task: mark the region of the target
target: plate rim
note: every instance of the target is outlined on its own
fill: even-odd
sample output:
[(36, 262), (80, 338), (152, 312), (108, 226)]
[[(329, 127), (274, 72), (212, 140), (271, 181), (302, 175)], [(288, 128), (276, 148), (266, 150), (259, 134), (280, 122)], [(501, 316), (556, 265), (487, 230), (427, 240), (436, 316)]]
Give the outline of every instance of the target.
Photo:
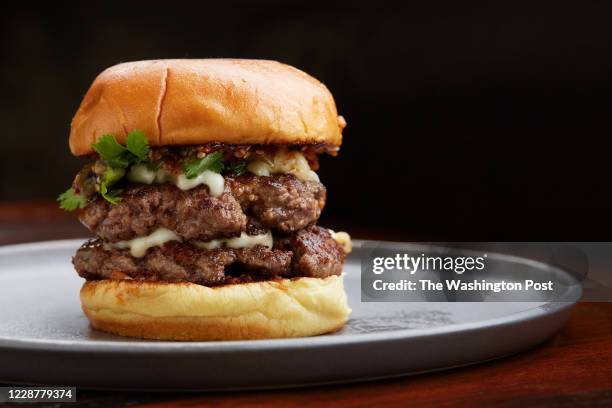
[[(433, 336), (441, 336), (456, 332), (465, 332), (487, 330), (502, 326), (528, 322), (544, 316), (561, 313), (578, 302), (582, 293), (581, 285), (572, 275), (558, 267), (523, 257), (492, 252), (487, 252), (488, 256), (507, 261), (524, 263), (539, 269), (555, 270), (574, 282), (563, 296), (572, 299), (552, 301), (506, 315), (478, 321), (452, 324), (436, 327), (410, 329), (410, 328), (370, 333), (355, 333), (345, 336), (328, 335), (296, 338), (224, 341), (191, 342), (144, 340), (136, 342), (128, 340), (124, 341), (97, 340), (85, 341), (81, 340), (43, 339), (19, 339), (0, 336), (0, 348), (8, 348), (22, 350), (37, 350), (60, 351), (70, 353), (92, 352), (97, 353), (119, 352), (123, 353), (156, 354), (160, 352), (177, 353), (227, 353), (261, 351), (280, 349), (335, 347), (365, 342), (369, 343), (390, 342), (411, 337), (427, 338)], [(63, 249), (77, 247), (89, 238), (53, 240), (4, 245), (0, 246), (0, 256), (8, 254), (34, 250)], [(433, 248), (466, 253), (478, 253), (475, 251), (446, 247), (442, 245), (353, 239), (354, 250), (361, 250), (364, 244), (371, 243), (387, 246), (396, 246), (416, 248)], [(497, 302), (501, 303), (542, 303), (540, 302)], [(405, 302), (418, 304), (424, 302)], [(475, 303), (473, 302), (455, 302), (459, 303)]]

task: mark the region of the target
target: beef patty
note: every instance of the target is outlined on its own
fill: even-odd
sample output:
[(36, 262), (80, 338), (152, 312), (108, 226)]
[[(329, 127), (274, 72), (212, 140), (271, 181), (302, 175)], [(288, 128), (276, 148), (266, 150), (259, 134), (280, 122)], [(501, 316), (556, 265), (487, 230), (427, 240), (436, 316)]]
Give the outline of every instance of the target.
[(310, 277), (323, 278), (341, 273), (345, 255), (341, 245), (334, 240), (326, 229), (314, 226), (278, 239), (272, 249), (261, 246), (245, 249), (218, 248), (210, 250), (200, 249), (188, 243), (171, 241), (160, 247), (151, 248), (143, 258), (133, 258), (128, 250), (106, 249), (101, 240), (97, 239), (84, 244), (76, 253), (73, 262), (79, 275), (87, 279), (133, 279), (176, 282), (191, 282), (207, 286), (290, 277)]
[(225, 177), (225, 190), (219, 197), (211, 197), (206, 186), (200, 186), (190, 190), (184, 191), (171, 184), (148, 185), (140, 184), (129, 185), (124, 191), (120, 203), (113, 205), (100, 198), (89, 204), (79, 215), (81, 222), (104, 241), (117, 242), (149, 234), (159, 227), (170, 229), (186, 240), (200, 240), (207, 241), (218, 238), (237, 236), (252, 224), (283, 233), (290, 233), (316, 223), (325, 204), (326, 190), (322, 183), (300, 180), (291, 175), (274, 175), (267, 177), (244, 175), (237, 177)]

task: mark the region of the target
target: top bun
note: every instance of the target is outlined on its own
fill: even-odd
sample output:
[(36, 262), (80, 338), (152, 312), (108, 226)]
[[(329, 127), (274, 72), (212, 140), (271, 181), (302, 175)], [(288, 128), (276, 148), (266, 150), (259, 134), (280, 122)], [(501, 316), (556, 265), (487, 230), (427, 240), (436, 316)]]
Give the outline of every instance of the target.
[(231, 144), (303, 144), (321, 143), (334, 147), (340, 146), (345, 122), (337, 113), (333, 97), (324, 85), (309, 75), (295, 68), (275, 61), (227, 59), (184, 59), (143, 61), (119, 64), (104, 70), (93, 82), (71, 123), (70, 148), (74, 155), (84, 155), (93, 153), (91, 146), (103, 134), (114, 134), (120, 143), (124, 142), (128, 132), (135, 129), (145, 132), (151, 146), (178, 145), (194, 145), (216, 142)]

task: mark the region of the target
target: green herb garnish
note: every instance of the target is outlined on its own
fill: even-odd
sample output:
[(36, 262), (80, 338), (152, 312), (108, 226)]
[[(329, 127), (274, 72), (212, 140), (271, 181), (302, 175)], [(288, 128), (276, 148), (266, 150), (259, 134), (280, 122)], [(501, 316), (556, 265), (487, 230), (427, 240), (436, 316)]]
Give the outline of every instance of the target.
[(128, 134), (126, 141), (126, 147), (129, 152), (136, 157), (139, 162), (146, 161), (148, 157), (150, 149), (148, 144), (148, 140), (143, 132), (138, 130), (134, 130)]
[(127, 135), (125, 147), (117, 142), (116, 138), (112, 135), (103, 135), (92, 147), (100, 156), (107, 163), (107, 167), (100, 185), (100, 193), (102, 197), (111, 203), (116, 204), (121, 200), (120, 195), (122, 190), (118, 189), (112, 190), (112, 188), (126, 173), (125, 169), (132, 165), (148, 161), (148, 157), (150, 150), (146, 136), (142, 131), (134, 130)]
[(190, 179), (195, 178), (207, 170), (217, 173), (221, 173), (224, 168), (224, 164), (223, 160), (224, 156), (222, 152), (217, 151), (206, 155), (200, 159), (191, 159), (184, 162), (183, 166), (183, 170), (187, 178)]
[(60, 204), (60, 208), (61, 208), (67, 211), (73, 211), (79, 208), (84, 208), (87, 203), (87, 198), (81, 195), (77, 194), (73, 188), (70, 188), (60, 195), (57, 200)]
[(126, 150), (125, 147), (119, 144), (116, 139), (115, 136), (107, 134), (100, 137), (96, 143), (92, 144), (92, 148), (97, 152), (102, 159), (109, 163), (113, 162), (122, 156)]
[[(126, 146), (121, 145), (116, 139), (114, 135), (107, 134), (100, 137), (92, 146), (93, 150), (97, 152), (101, 159), (106, 163), (106, 167), (101, 179), (99, 187), (99, 192), (103, 198), (113, 204), (117, 203), (121, 200), (120, 196), (122, 189), (112, 189), (124, 176), (128, 167), (135, 164), (142, 163), (149, 165), (149, 154), (150, 150), (147, 138), (143, 132), (138, 130), (133, 130), (127, 135), (126, 142)], [(83, 208), (87, 202), (87, 198), (79, 195), (71, 188), (59, 196), (58, 200), (62, 209), (72, 211), (78, 208)]]
[(113, 204), (117, 204), (121, 200), (120, 195), (122, 190), (117, 189), (115, 190), (111, 190), (114, 184), (116, 184), (125, 174), (125, 169), (119, 168), (107, 167), (105, 171), (104, 176), (100, 185), (100, 193), (102, 197), (108, 201)]
[(236, 175), (239, 176), (245, 173), (247, 169), (247, 164), (246, 160), (240, 160), (242, 161), (237, 161), (229, 164), (227, 167), (228, 170), (232, 172)]
[(133, 164), (148, 160), (149, 148), (148, 141), (144, 133), (138, 130), (133, 130), (128, 134), (125, 147), (117, 142), (115, 136), (107, 134), (100, 137), (97, 142), (91, 146), (107, 164), (111, 167), (124, 169)]

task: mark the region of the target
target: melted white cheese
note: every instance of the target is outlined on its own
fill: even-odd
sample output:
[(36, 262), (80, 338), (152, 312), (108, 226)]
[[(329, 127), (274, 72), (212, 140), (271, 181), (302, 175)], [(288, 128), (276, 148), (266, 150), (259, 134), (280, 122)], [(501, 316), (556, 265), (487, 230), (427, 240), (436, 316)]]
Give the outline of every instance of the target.
[(329, 231), (333, 239), (341, 245), (342, 245), (344, 250), (347, 254), (351, 252), (352, 250), (352, 243), (350, 235), (347, 233), (342, 231), (336, 232), (330, 229), (329, 230)]
[(248, 235), (244, 232), (238, 237), (214, 240), (206, 242), (200, 241), (194, 241), (191, 243), (200, 248), (209, 250), (218, 248), (224, 245), (230, 248), (236, 249), (245, 248), (252, 248), (257, 245), (261, 245), (271, 249), (273, 245), (273, 238), (271, 233), (269, 230), (266, 234), (258, 235)]
[(220, 174), (207, 170), (195, 178), (189, 179), (183, 174), (176, 176), (163, 169), (155, 170), (150, 170), (145, 164), (138, 164), (131, 167), (127, 177), (129, 181), (147, 184), (158, 183), (164, 183), (171, 182), (179, 188), (183, 190), (189, 190), (203, 184), (208, 186), (211, 195), (216, 197), (222, 194), (224, 190), (224, 179)]
[(127, 178), (129, 181), (138, 183), (151, 184), (156, 180), (156, 177), (159, 171), (151, 170), (144, 164), (136, 164), (131, 167), (128, 173)]
[[(224, 179), (222, 175), (206, 170), (197, 177), (190, 179), (183, 174), (176, 176), (164, 169), (154, 170), (149, 169), (146, 164), (136, 164), (130, 168), (127, 177), (129, 181), (134, 182), (147, 184), (171, 182), (179, 188), (183, 190), (189, 190), (203, 184), (208, 186), (211, 195), (216, 197), (222, 194), (224, 190)], [(310, 167), (307, 160), (301, 152), (285, 149), (281, 149), (272, 157), (266, 157), (262, 156), (250, 161), (247, 165), (247, 170), (252, 173), (258, 176), (269, 176), (270, 174), (281, 173), (293, 174), (294, 176), (303, 181), (319, 181), (319, 177)]]
[(294, 175), (299, 179), (305, 181), (319, 181), (319, 177), (310, 167), (307, 160), (301, 152), (295, 151), (290, 151), (286, 149), (280, 149), (274, 157), (274, 172), (289, 173)]
[(224, 189), (224, 178), (220, 174), (207, 170), (194, 178), (190, 179), (183, 174), (180, 174), (175, 180), (175, 185), (182, 190), (189, 190), (201, 184), (207, 185), (212, 196), (216, 197), (222, 194)]
[(292, 174), (299, 179), (303, 181), (319, 181), (319, 177), (310, 167), (307, 160), (301, 152), (295, 151), (291, 151), (287, 149), (281, 149), (272, 157), (268, 157), (258, 158), (248, 163), (247, 168), (248, 171), (258, 176), (268, 176), (275, 173), (285, 173)]
[(137, 238), (131, 240), (108, 244), (110, 247), (121, 249), (130, 249), (130, 252), (133, 257), (139, 258), (144, 256), (149, 248), (156, 246), (160, 246), (172, 240), (180, 240), (180, 237), (170, 230), (163, 228), (159, 228), (149, 235)]
[(269, 176), (273, 167), (265, 161), (260, 159), (256, 159), (248, 163), (247, 168), (248, 171), (258, 176)]

